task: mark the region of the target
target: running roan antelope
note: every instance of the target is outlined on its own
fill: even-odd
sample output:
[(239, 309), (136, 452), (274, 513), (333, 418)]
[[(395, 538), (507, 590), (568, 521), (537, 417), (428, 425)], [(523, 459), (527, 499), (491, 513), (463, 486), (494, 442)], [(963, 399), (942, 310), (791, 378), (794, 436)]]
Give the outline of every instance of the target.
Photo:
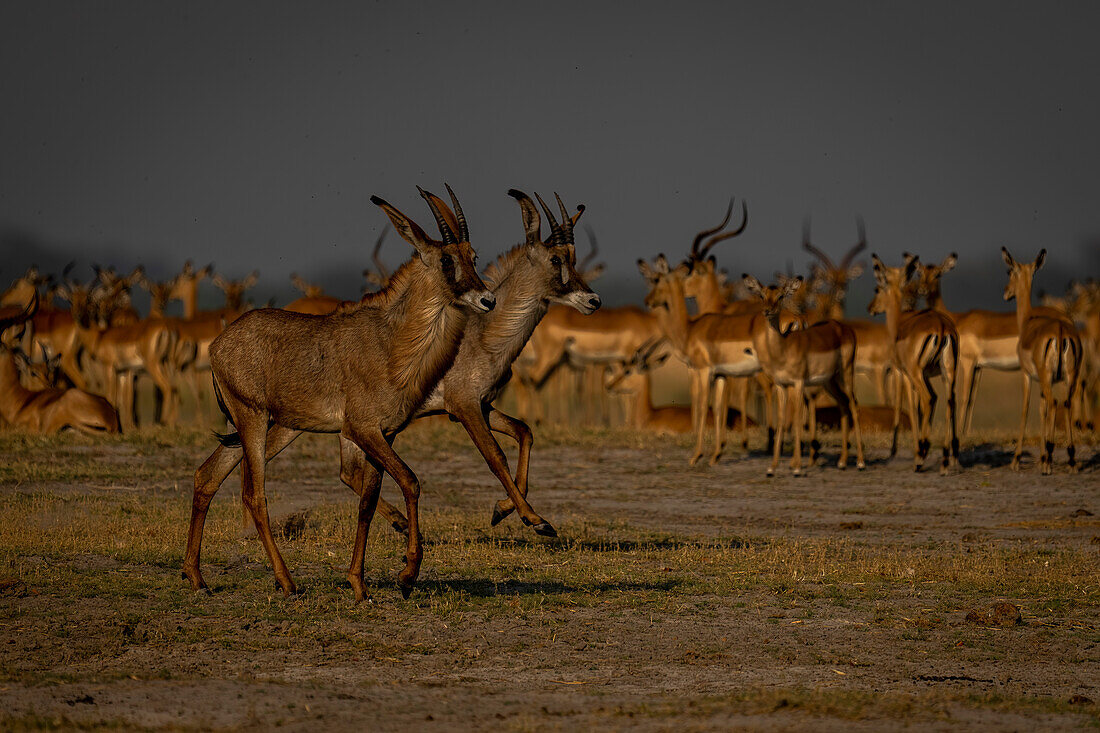
[[(556, 193), (561, 223), (536, 193), (550, 226), (550, 237), (544, 241), (541, 236), (541, 218), (533, 201), (524, 193), (513, 188), (507, 192), (519, 203), (526, 241), (502, 255), (486, 269), (484, 278), (491, 283), (497, 301), (493, 311), (471, 315), (454, 362), (416, 414), (416, 418), (447, 413), (461, 423), (492, 471), (504, 487), (508, 498), (495, 504), (491, 524), (496, 525), (516, 508), (523, 522), (542, 536), (557, 536), (554, 527), (535, 513), (527, 501), (529, 461), (533, 439), (527, 424), (492, 407), (509, 380), (512, 364), (553, 301), (587, 315), (599, 308), (601, 301), (577, 270), (573, 228), (584, 209), (583, 205), (571, 218)], [(341, 479), (360, 494), (363, 481), (373, 486), (381, 481), (381, 475), (346, 438), (341, 437)], [(513, 480), (506, 457), (491, 432), (509, 436), (517, 442), (519, 449), (516, 474)], [(380, 501), (378, 510), (398, 529), (404, 529), (407, 523), (397, 510)]]
[(1071, 472), (1077, 472), (1071, 407), (1083, 359), (1082, 343), (1075, 327), (1067, 317), (1032, 313), (1031, 295), (1034, 273), (1044, 265), (1046, 249), (1040, 251), (1034, 262), (1022, 263), (1015, 261), (1006, 248), (1002, 247), (1002, 257), (1008, 268), (1009, 280), (1004, 291), (1004, 300), (1016, 300), (1018, 334), (1017, 352), (1023, 376), (1023, 401), (1020, 432), (1011, 466), (1014, 471), (1019, 470), (1029, 406), (1032, 379), (1038, 382), (1041, 396), (1040, 407), (1042, 450), (1039, 461), (1041, 474), (1048, 475), (1053, 471), (1054, 428), (1056, 405), (1053, 386), (1064, 381), (1068, 391), (1064, 402), (1067, 437), (1068, 464)]
[[(854, 387), (854, 369), (856, 338), (853, 330), (837, 320), (826, 320), (802, 329), (791, 329), (781, 324), (782, 304), (789, 293), (801, 286), (800, 278), (788, 282), (782, 287), (764, 286), (753, 276), (745, 274), (741, 277), (747, 289), (762, 302), (762, 313), (754, 317), (751, 327), (753, 347), (762, 369), (776, 385), (779, 415), (785, 415), (788, 388), (794, 407), (793, 423), (794, 443), (791, 465), (792, 473), (798, 475), (801, 471), (801, 451), (802, 409), (805, 399), (805, 388), (820, 386), (834, 399), (841, 412), (842, 441), (838, 467), (842, 469), (847, 467), (850, 422), (855, 431), (858, 470), (865, 468), (861, 433)], [(772, 463), (766, 474), (774, 476), (782, 449), (784, 419), (779, 419)], [(811, 466), (817, 460), (815, 451), (811, 456)]]
[[(209, 503), (223, 481), (243, 459), (242, 493), (282, 591), (289, 596), (296, 588), (271, 534), (265, 494), (265, 463), (304, 431), (338, 433), (366, 454), (367, 462), (393, 477), (404, 495), (408, 526), (406, 565), (397, 577), (403, 596), (409, 597), (419, 573), (422, 555), (418, 516), (419, 480), (391, 446), (454, 361), (471, 311), (485, 312), (493, 309), (496, 299), (479, 277), (464, 215), (452, 191), (453, 213), (449, 218), (442, 213), (448, 207), (437, 197), (418, 188), (433, 214), (443, 240), (432, 239), (411, 219), (384, 200), (372, 195), (371, 202), (383, 209), (397, 231), (418, 253), (397, 271), (386, 289), (328, 315), (311, 315), (270, 308), (249, 311), (227, 327), (209, 348), (214, 386), (222, 410), (236, 428), (196, 472), (191, 521), (182, 571), (194, 590), (205, 588), (199, 566), (201, 540)], [(359, 602), (367, 596), (363, 578), (365, 543), (379, 497), (380, 481), (362, 484), (355, 542), (347, 577)], [(457, 222), (457, 233), (448, 223), (448, 218)]]
[(959, 443), (956, 430), (955, 390), (960, 338), (950, 317), (936, 310), (928, 309), (916, 312), (902, 312), (906, 289), (918, 263), (916, 256), (908, 256), (903, 267), (886, 267), (876, 255), (872, 254), (873, 267), (876, 280), (876, 293), (868, 309), (872, 314), (885, 313), (887, 329), (894, 344), (894, 369), (900, 373), (894, 407), (895, 415), (891, 456), (895, 455), (900, 421), (902, 379), (906, 382), (910, 417), (915, 445), (915, 470), (920, 471), (930, 448), (929, 434), (937, 398), (929, 377), (943, 373), (946, 391), (946, 417), (941, 474), (946, 475), (950, 466), (958, 466)]

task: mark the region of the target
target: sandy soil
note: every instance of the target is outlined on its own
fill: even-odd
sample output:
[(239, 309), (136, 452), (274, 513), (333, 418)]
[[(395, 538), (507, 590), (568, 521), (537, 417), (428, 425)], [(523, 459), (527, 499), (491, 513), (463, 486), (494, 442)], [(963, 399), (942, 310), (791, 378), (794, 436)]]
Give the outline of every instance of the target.
[[(496, 530), (487, 526), (493, 502), (501, 493), (477, 453), (460, 442), (410, 447), (410, 462), (423, 480), (427, 547), (421, 587), (406, 603), (391, 583), (401, 549), (397, 536), (378, 522), (371, 541), (388, 547), (388, 564), (368, 570), (375, 585), (372, 602), (354, 607), (342, 579), (347, 545), (334, 546), (331, 564), (297, 557), (293, 542), (282, 543), (303, 596), (286, 600), (270, 591), (271, 577), (253, 536), (225, 550), (230, 560), (204, 564), (213, 595), (192, 594), (178, 578), (178, 555), (146, 564), (99, 555), (10, 557), (0, 603), (5, 630), (0, 639), (0, 703), (9, 725), (55, 727), (110, 725), (162, 728), (366, 727), (373, 730), (483, 728), (746, 729), (1035, 729), (1096, 724), (1100, 689), (1100, 480), (1100, 459), (1085, 447), (1081, 474), (1067, 474), (1062, 454), (1056, 475), (1042, 479), (1030, 460), (1024, 473), (1008, 470), (1009, 448), (998, 443), (967, 451), (965, 469), (948, 477), (912, 472), (908, 459), (888, 463), (878, 447), (866, 472), (817, 466), (801, 477), (764, 475), (766, 459), (732, 450), (718, 467), (688, 468), (683, 443), (607, 439), (535, 447), (531, 502), (563, 535), (558, 543), (538, 539), (512, 518)], [(706, 579), (722, 568), (664, 567), (685, 547), (707, 560), (708, 543), (721, 543), (725, 558), (739, 542), (807, 542), (807, 548), (853, 547), (966, 564), (968, 555), (1017, 550), (1030, 561), (1067, 552), (1086, 559), (1079, 584), (1048, 598), (1012, 590), (982, 596), (944, 576), (931, 581), (831, 583), (793, 573), (788, 582), (747, 583), (736, 592), (708, 589)], [(320, 439), (272, 464), (268, 491), (275, 520), (330, 504), (350, 514), (349, 493), (338, 483), (335, 449)], [(432, 533), (453, 516), (470, 516), (479, 537), (554, 565), (585, 558), (598, 571), (607, 552), (607, 576), (586, 585), (556, 577), (552, 568), (533, 578), (521, 564), (456, 573), (448, 540), (433, 541)], [(191, 499), (185, 472), (140, 485), (45, 482), (0, 484), (5, 495), (123, 495), (139, 488), (149, 500), (186, 508)], [(35, 583), (25, 568), (55, 563), (78, 577), (122, 578), (140, 591), (128, 595), (74, 586), (69, 593)], [(965, 615), (1000, 599), (1020, 607), (1022, 624), (996, 627), (968, 622)], [(228, 484), (216, 501), (227, 512), (235, 511), (235, 487)], [(586, 544), (579, 527), (603, 527), (600, 541)], [(64, 527), (65, 515), (39, 518), (46, 527)], [(179, 454), (180, 467), (204, 451), (198, 447)]]

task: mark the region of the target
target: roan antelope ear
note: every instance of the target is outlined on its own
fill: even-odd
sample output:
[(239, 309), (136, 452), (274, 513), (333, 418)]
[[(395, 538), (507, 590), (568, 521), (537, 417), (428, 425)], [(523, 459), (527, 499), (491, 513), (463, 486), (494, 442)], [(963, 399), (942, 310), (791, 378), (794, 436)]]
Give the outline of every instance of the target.
[(586, 209), (586, 207), (582, 204), (578, 204), (576, 213), (571, 217), (571, 228), (574, 227), (577, 222)]
[(382, 198), (372, 195), (370, 201), (380, 207), (386, 213), (398, 234), (410, 244), (419, 251), (435, 246), (435, 242), (429, 239), (423, 230), (414, 222)]
[(1046, 251), (1044, 247), (1039, 253), (1036, 258), (1035, 263), (1035, 270), (1041, 269), (1045, 261)]
[(537, 208), (531, 198), (523, 192), (513, 188), (508, 190), (507, 194), (517, 200), (521, 210), (521, 215), (526, 237), (526, 244), (531, 245), (541, 243), (541, 218)]

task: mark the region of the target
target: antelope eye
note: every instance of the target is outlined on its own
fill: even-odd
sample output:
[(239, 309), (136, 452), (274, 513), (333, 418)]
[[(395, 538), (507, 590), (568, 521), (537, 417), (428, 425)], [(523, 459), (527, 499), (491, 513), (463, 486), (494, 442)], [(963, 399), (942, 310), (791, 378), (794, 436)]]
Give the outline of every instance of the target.
[(444, 254), (441, 258), (441, 263), (443, 267), (449, 269), (453, 267), (453, 259), (449, 254)]
[(560, 266), (562, 264), (562, 260), (557, 256), (556, 255), (551, 257), (551, 263), (556, 266)]

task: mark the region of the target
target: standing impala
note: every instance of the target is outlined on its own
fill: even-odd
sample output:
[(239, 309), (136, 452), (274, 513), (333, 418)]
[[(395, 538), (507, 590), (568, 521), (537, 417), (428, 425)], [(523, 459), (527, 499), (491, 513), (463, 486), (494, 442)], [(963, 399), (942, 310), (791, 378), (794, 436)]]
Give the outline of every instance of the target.
[[(535, 513), (526, 500), (532, 435), (527, 424), (492, 407), (509, 380), (512, 364), (553, 301), (588, 315), (600, 307), (600, 300), (577, 271), (573, 227), (585, 208), (579, 205), (577, 214), (570, 217), (557, 194), (561, 223), (536, 193), (550, 226), (550, 237), (544, 241), (541, 236), (541, 218), (532, 200), (524, 193), (511, 188), (508, 193), (519, 203), (526, 241), (499, 257), (483, 275), (492, 285), (497, 304), (493, 311), (471, 315), (456, 357), (439, 384), (416, 413), (416, 418), (447, 413), (460, 422), (509, 496), (495, 505), (491, 524), (496, 525), (516, 508), (523, 522), (540, 535), (556, 536), (555, 528)], [(364, 481), (373, 485), (381, 480), (381, 476), (346, 439), (342, 438), (342, 480), (355, 490)], [(490, 431), (508, 435), (520, 445), (515, 479), (510, 475), (507, 458)], [(379, 510), (399, 530), (407, 523), (397, 510), (380, 501)]]
[(1014, 471), (1019, 470), (1029, 406), (1032, 380), (1038, 382), (1041, 396), (1040, 409), (1042, 445), (1039, 464), (1042, 475), (1052, 474), (1056, 407), (1053, 387), (1064, 381), (1068, 393), (1064, 402), (1068, 461), (1071, 472), (1077, 472), (1071, 407), (1084, 355), (1081, 340), (1074, 325), (1064, 316), (1033, 313), (1031, 306), (1031, 293), (1034, 274), (1045, 262), (1046, 250), (1042, 249), (1033, 263), (1016, 262), (1006, 248), (1002, 247), (1002, 256), (1009, 269), (1009, 280), (1004, 291), (1005, 301), (1016, 299), (1018, 332), (1017, 353), (1023, 376), (1023, 402), (1020, 432), (1011, 466)]
[[(857, 467), (861, 470), (865, 468), (861, 433), (854, 387), (854, 364), (857, 338), (852, 330), (837, 320), (826, 320), (805, 328), (791, 329), (781, 324), (782, 304), (786, 296), (800, 286), (800, 278), (781, 287), (764, 287), (755, 277), (745, 274), (742, 279), (747, 289), (762, 302), (762, 313), (754, 318), (751, 328), (754, 349), (762, 368), (775, 383), (778, 400), (778, 415), (785, 415), (788, 388), (795, 412), (792, 419), (794, 443), (791, 467), (795, 476), (801, 472), (801, 449), (802, 411), (805, 387), (822, 387), (835, 401), (841, 413), (842, 444), (838, 467), (847, 468), (850, 420), (854, 427), (857, 451)], [(784, 419), (779, 419), (772, 463), (767, 473), (772, 476), (778, 466), (782, 446)], [(811, 455), (811, 466), (816, 460), (816, 445)]]
[[(270, 530), (265, 493), (265, 463), (304, 431), (337, 433), (365, 453), (368, 461), (393, 477), (403, 493), (408, 521), (406, 565), (397, 578), (403, 595), (408, 598), (418, 576), (423, 553), (418, 525), (419, 480), (391, 446), (455, 359), (470, 311), (490, 311), (497, 301), (478, 275), (464, 215), (452, 192), (457, 233), (442, 212), (447, 207), (439, 198), (420, 189), (435, 218), (443, 240), (432, 240), (417, 224), (381, 198), (374, 196), (370, 200), (383, 209), (400, 235), (418, 251), (395, 275), (386, 289), (329, 315), (315, 316), (271, 308), (250, 311), (229, 325), (211, 346), (210, 355), (215, 390), (221, 407), (236, 429), (196, 472), (192, 515), (182, 572), (195, 590), (205, 587), (199, 568), (202, 533), (210, 500), (229, 473), (243, 460), (242, 495), (285, 595), (296, 589)], [(380, 481), (365, 483), (360, 497), (355, 543), (347, 576), (359, 601), (367, 596), (363, 576), (365, 542), (379, 497)]]
[[(916, 256), (908, 256), (903, 267), (886, 267), (874, 253), (872, 257), (877, 286), (874, 299), (869, 307), (871, 314), (885, 312), (887, 327), (894, 345), (894, 366), (906, 383), (910, 416), (915, 446), (915, 470), (920, 471), (930, 448), (929, 434), (937, 398), (929, 377), (943, 373), (946, 390), (946, 420), (941, 474), (946, 475), (950, 466), (958, 464), (958, 440), (956, 430), (955, 388), (960, 338), (950, 317), (938, 311), (929, 309), (916, 312), (902, 312), (906, 289), (918, 263)], [(895, 455), (900, 419), (902, 379), (898, 379), (894, 408), (895, 415), (891, 456)]]

